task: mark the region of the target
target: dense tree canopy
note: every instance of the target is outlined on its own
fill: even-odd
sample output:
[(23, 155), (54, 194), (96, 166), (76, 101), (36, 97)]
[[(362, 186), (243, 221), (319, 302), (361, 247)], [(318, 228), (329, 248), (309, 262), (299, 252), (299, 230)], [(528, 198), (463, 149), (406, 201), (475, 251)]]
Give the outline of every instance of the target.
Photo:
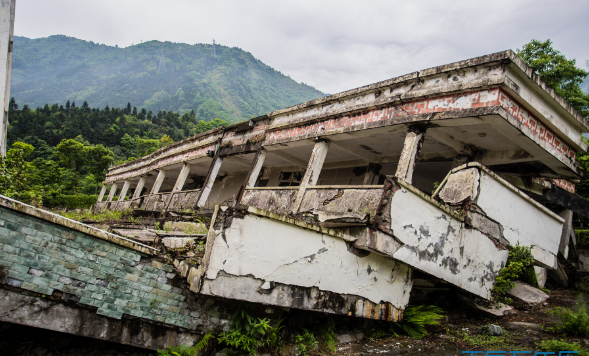
[(580, 113), (585, 117), (589, 116), (589, 94), (582, 90), (581, 85), (589, 73), (586, 71), (577, 67), (575, 59), (569, 60), (563, 54), (552, 47), (552, 41), (549, 39), (543, 42), (538, 40), (533, 40), (517, 50), (517, 54), (533, 69), (548, 86), (552, 88), (561, 96), (565, 99)]

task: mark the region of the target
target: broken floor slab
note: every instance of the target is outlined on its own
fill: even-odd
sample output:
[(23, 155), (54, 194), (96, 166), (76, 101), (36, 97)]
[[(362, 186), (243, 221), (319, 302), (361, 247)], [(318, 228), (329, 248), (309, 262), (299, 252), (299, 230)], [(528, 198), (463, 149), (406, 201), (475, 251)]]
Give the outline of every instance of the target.
[(380, 255), (368, 253), (357, 254), (354, 249), (350, 249), (346, 241), (339, 237), (302, 228), (298, 226), (248, 212), (222, 209), (213, 224), (214, 241), (206, 246), (210, 257), (201, 290), (203, 294), (266, 304), (391, 321), (401, 320), (404, 309), (408, 302), (412, 283), (412, 269), (405, 264)]
[(564, 219), (532, 199), (514, 186), (484, 166), (476, 162), (466, 164), (456, 168), (451, 171), (434, 194), (435, 197), (465, 213), (468, 223), (493, 238), (499, 243), (506, 241), (512, 246), (519, 244), (526, 246), (533, 246), (532, 253), (537, 264), (552, 269), (557, 269), (557, 257)]
[(545, 302), (549, 297), (549, 295), (542, 291), (521, 281), (515, 281), (516, 286), (514, 288), (507, 292), (509, 295), (526, 304), (530, 307), (532, 307)]

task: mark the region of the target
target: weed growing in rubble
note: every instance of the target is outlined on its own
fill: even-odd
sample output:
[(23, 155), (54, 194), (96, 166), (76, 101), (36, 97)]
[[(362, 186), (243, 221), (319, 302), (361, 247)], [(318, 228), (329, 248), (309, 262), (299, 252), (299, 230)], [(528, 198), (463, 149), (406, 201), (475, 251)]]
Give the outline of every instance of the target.
[(419, 339), (429, 334), (424, 326), (429, 325), (439, 325), (439, 320), (442, 319), (445, 312), (443, 309), (433, 305), (420, 305), (418, 306), (409, 306), (405, 309), (404, 314), (403, 321), (393, 323), (388, 331), (384, 329), (380, 328), (371, 329), (366, 335), (368, 339), (372, 340), (390, 335), (399, 336), (399, 333), (405, 333), (411, 337)]
[(209, 333), (203, 336), (203, 337), (195, 346), (191, 347), (187, 345), (183, 344), (172, 348), (170, 347), (163, 350), (157, 350), (157, 356), (196, 356), (200, 351), (206, 347), (211, 340), (215, 338), (214, 334)]
[(115, 211), (107, 210), (102, 212), (96, 213), (88, 209), (86, 210), (75, 210), (71, 212), (61, 211), (53, 211), (57, 214), (73, 220), (80, 221), (85, 220), (106, 221), (119, 220), (132, 218), (132, 212), (127, 210), (119, 211)]
[(512, 299), (505, 296), (508, 291), (515, 287), (514, 281), (524, 274), (527, 268), (533, 265), (534, 259), (531, 253), (532, 246), (528, 247), (519, 245), (519, 243), (510, 250), (506, 266), (501, 269), (498, 276), (496, 277), (495, 284), (492, 290), (493, 298), (495, 302), (511, 303)]
[(471, 334), (466, 331), (458, 331), (456, 332), (449, 332), (448, 334), (453, 342), (467, 344), (473, 347), (491, 349), (513, 349), (516, 345), (514, 341), (517, 334), (513, 333), (508, 333), (504, 331), (502, 335), (498, 336), (492, 336), (484, 333), (478, 334)]
[(236, 311), (233, 317), (230, 331), (221, 333), (217, 338), (219, 342), (225, 344), (234, 349), (244, 351), (251, 355), (255, 355), (260, 348), (266, 348), (278, 353), (282, 346), (282, 331), (281, 321), (272, 327), (267, 319), (255, 318), (248, 313), (249, 305), (245, 303), (238, 303)]
[(589, 336), (589, 316), (587, 313), (587, 307), (585, 303), (578, 303), (576, 311), (562, 307), (558, 307), (551, 311), (551, 315), (559, 317), (560, 323), (554, 326), (546, 328), (546, 330), (570, 335), (583, 336)]
[(581, 356), (589, 356), (589, 352), (582, 347), (578, 342), (567, 342), (563, 340), (543, 340), (535, 344), (537, 349), (546, 352), (552, 352), (556, 354), (561, 351), (577, 351), (576, 355)]
[(588, 293), (589, 293), (589, 276), (587, 276), (577, 280), (575, 283), (575, 289), (581, 292)]
[(295, 342), (297, 351), (300, 355), (307, 356), (311, 352), (319, 348), (319, 343), (316, 339), (313, 333), (305, 329), (304, 328), (302, 333), (295, 336)]

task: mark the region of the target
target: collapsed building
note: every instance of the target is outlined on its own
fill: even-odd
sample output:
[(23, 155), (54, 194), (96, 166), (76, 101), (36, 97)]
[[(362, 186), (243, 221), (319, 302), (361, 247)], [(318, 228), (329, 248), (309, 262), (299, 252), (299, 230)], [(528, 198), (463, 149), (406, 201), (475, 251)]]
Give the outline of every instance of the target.
[[(190, 262), (172, 259), (174, 270), (186, 280), (190, 293), (200, 298), (239, 300), (287, 309), (291, 308), (388, 321), (399, 321), (414, 289), (431, 280), (450, 285), (466, 294), (490, 301), (495, 278), (507, 260), (510, 248), (519, 244), (532, 247), (538, 281), (542, 284), (548, 274), (564, 285), (571, 274), (565, 271), (576, 263), (576, 242), (572, 224), (572, 212), (588, 215), (587, 203), (575, 193), (575, 184), (583, 176), (575, 157), (588, 149), (581, 136), (589, 130), (588, 122), (532, 72), (514, 52), (506, 51), (409, 74), (290, 107), (228, 127), (221, 127), (175, 143), (136, 160), (110, 168), (94, 210), (134, 211), (137, 216), (180, 219), (196, 215), (211, 218), (207, 235), (171, 234), (166, 244), (170, 249), (184, 248), (195, 242), (203, 243), (199, 258)], [(117, 238), (80, 227), (70, 227), (156, 257), (157, 249), (140, 243), (154, 243), (162, 234), (140, 227), (110, 226)], [(118, 308), (116, 313), (98, 313), (118, 320), (125, 315), (147, 317)], [(193, 320), (173, 325), (195, 330), (199, 324)], [(100, 309), (105, 305), (85, 303)], [(16, 207), (14, 201), (3, 206)]]

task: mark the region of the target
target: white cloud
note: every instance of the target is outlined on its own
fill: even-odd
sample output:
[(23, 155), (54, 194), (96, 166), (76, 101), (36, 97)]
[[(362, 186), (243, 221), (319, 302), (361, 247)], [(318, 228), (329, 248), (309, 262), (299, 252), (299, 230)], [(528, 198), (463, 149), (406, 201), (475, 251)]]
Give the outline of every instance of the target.
[(589, 49), (585, 36), (589, 27), (589, 1), (564, 2), (535, 0), (481, 2), (477, 1), (306, 1), (250, 1), (138, 0), (18, 0), (16, 11), (15, 34), (33, 38), (61, 34), (111, 45), (126, 46), (149, 40), (157, 40), (190, 43), (211, 42), (213, 37), (222, 45), (240, 47), (274, 68), (322, 91), (334, 93), (426, 68), (511, 48), (515, 49), (533, 38), (542, 39), (551, 38), (556, 48), (583, 65), (589, 58)]

